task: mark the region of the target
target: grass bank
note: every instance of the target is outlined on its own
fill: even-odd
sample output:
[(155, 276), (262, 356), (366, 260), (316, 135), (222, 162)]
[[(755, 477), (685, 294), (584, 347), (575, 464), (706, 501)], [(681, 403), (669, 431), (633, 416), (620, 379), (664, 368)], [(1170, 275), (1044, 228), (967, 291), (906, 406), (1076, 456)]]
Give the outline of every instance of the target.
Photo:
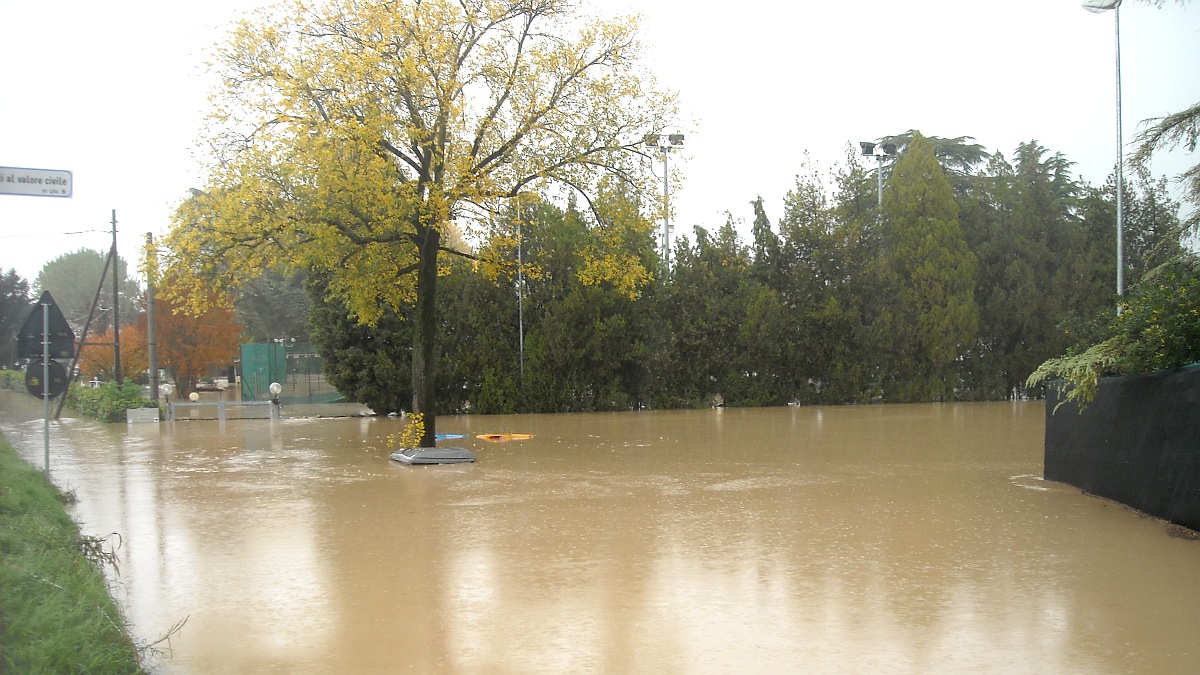
[(83, 536), (64, 508), (69, 498), (46, 480), (42, 472), (21, 460), (7, 440), (0, 436), (0, 673), (142, 673), (138, 652), (127, 633), (125, 622), (109, 592), (100, 566), (109, 555), (105, 542)]

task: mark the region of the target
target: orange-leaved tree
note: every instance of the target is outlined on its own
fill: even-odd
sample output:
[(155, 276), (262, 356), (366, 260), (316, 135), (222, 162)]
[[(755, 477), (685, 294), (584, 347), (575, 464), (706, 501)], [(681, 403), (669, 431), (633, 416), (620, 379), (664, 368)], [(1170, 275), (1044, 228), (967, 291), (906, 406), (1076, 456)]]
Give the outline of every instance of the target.
[[(100, 334), (89, 334), (80, 355), (78, 369), (81, 376), (88, 380), (95, 378), (106, 381), (114, 379), (114, 337), (112, 327)], [(120, 335), (120, 352), (123, 377), (132, 375), (136, 379), (148, 369), (147, 342), (145, 335), (146, 320), (143, 312), (135, 323), (122, 325)]]
[[(228, 365), (238, 356), (242, 326), (236, 319), (233, 309), (215, 295), (206, 300), (207, 310), (198, 315), (183, 311), (187, 298), (166, 298), (159, 296), (155, 301), (157, 354), (159, 367), (169, 371), (181, 396), (193, 390), (200, 375), (212, 369)], [(169, 288), (178, 284), (174, 275), (167, 275), (161, 287)], [(146, 320), (143, 315), (139, 322), (144, 329)]]
[[(232, 309), (212, 298), (208, 310), (197, 316), (179, 310), (185, 301), (176, 301), (159, 296), (155, 301), (157, 354), (158, 366), (170, 372), (181, 396), (193, 390), (199, 377), (209, 370), (227, 365), (237, 358), (242, 327), (236, 320)], [(134, 323), (121, 326), (121, 358), (123, 374), (139, 379), (148, 367), (147, 315), (143, 311)], [(78, 371), (86, 379), (112, 380), (114, 364), (113, 333), (111, 329), (103, 333), (89, 337), (81, 353)], [(173, 283), (169, 277), (165, 284)]]

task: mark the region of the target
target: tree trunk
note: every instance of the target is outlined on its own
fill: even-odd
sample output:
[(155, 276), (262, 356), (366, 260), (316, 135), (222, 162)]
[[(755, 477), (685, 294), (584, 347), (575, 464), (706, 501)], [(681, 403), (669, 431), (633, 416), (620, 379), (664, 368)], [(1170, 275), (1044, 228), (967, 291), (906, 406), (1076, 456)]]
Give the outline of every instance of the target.
[(436, 435), (436, 412), (434, 404), (435, 344), (437, 324), (436, 307), (437, 261), (440, 244), (440, 233), (433, 227), (420, 228), (419, 263), (417, 279), (416, 310), (412, 366), (413, 412), (423, 414), (424, 432), (420, 440), (420, 447), (434, 447)]

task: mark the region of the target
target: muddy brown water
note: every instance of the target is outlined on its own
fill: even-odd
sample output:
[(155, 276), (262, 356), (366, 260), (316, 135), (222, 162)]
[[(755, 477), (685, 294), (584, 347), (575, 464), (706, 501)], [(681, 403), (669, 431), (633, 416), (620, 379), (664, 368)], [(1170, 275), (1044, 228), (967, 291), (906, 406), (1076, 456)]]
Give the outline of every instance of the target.
[[(140, 640), (152, 640), (186, 618), (156, 670), (168, 673), (806, 673), (1064, 673), (1197, 672), (1200, 654), (1200, 543), (1169, 536), (1165, 524), (1066, 486), (1040, 480), (1045, 415), (1041, 403), (989, 403), (440, 418), (439, 432), (461, 432), (480, 460), (475, 464), (411, 467), (387, 459), (386, 439), (402, 422), (385, 418), (183, 421), (126, 427), (66, 418), (51, 428), (51, 472), (56, 483), (77, 493), (76, 517), (87, 535), (120, 534), (120, 569), (113, 586)], [(36, 466), (42, 465), (41, 404), (31, 397), (0, 391), (0, 430)], [(533, 433), (528, 441), (487, 442), (474, 436), (489, 433)]]

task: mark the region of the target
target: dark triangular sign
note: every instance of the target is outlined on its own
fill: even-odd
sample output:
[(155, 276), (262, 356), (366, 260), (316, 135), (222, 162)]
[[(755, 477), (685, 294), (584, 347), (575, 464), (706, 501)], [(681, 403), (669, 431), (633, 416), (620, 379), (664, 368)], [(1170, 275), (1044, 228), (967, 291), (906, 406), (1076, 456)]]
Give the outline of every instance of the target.
[(30, 358), (39, 359), (43, 357), (44, 311), (48, 310), (50, 359), (69, 359), (74, 357), (74, 346), (75, 335), (62, 313), (48, 291), (44, 291), (41, 297), (33, 308), (25, 322), (17, 334), (18, 348), (17, 358)]

